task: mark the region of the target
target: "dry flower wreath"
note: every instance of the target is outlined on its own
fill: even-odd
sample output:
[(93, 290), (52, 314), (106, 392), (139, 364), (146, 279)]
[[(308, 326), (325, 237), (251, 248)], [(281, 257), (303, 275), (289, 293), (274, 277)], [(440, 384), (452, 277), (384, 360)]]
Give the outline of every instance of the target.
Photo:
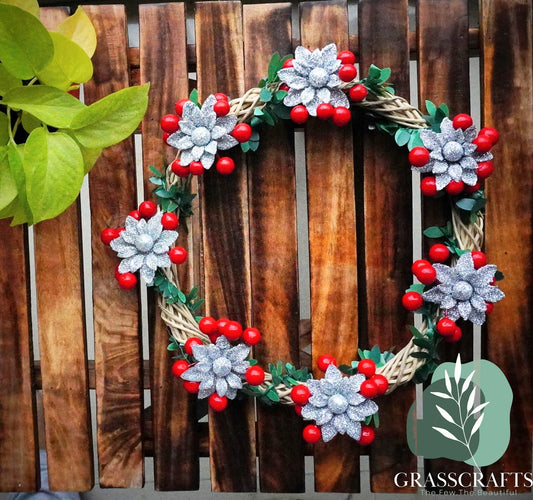
[[(172, 373), (182, 379), (186, 390), (208, 400), (210, 407), (221, 412), (240, 392), (266, 402), (293, 405), (302, 418), (316, 422), (305, 427), (302, 435), (307, 442), (329, 441), (339, 434), (347, 434), (364, 446), (374, 439), (373, 425), (378, 426), (376, 396), (391, 393), (398, 385), (426, 380), (439, 363), (438, 348), (441, 341), (457, 342), (462, 334), (458, 319), (481, 325), (504, 293), (495, 285), (503, 276), (481, 250), (483, 243), (484, 180), (493, 173), (491, 148), (498, 140), (498, 131), (487, 126), (478, 133), (469, 114), (459, 114), (450, 119), (446, 105), (437, 106), (426, 100), (427, 116), (398, 96), (387, 82), (391, 72), (372, 65), (366, 77), (358, 81), (354, 54), (346, 50), (338, 53), (335, 43), (320, 49), (296, 48), (294, 56), (273, 55), (265, 78), (241, 97), (230, 100), (224, 93), (211, 94), (200, 106), (196, 90), (175, 104), (175, 114), (165, 115), (161, 121), (165, 143), (178, 149), (176, 158), (163, 173), (151, 166), (158, 205), (146, 200), (126, 218), (124, 229), (104, 228), (102, 241), (116, 251), (121, 261), (115, 272), (120, 287), (130, 289), (137, 285), (137, 270), (147, 285), (156, 287), (160, 293), (161, 316), (170, 330), (169, 350), (177, 354)], [(430, 247), (428, 258), (413, 262), (412, 271), (418, 281), (403, 294), (402, 306), (422, 316), (422, 328), (410, 327), (414, 337), (397, 354), (375, 348), (358, 351), (359, 360), (339, 367), (333, 357), (325, 353), (318, 358), (318, 367), (325, 377), (314, 380), (307, 369), (299, 369), (288, 363), (270, 364), (267, 372), (250, 356), (251, 348), (261, 340), (260, 332), (230, 319), (194, 316), (203, 303), (195, 287), (187, 294), (180, 289), (176, 270), (188, 257), (185, 249), (175, 245), (178, 223), (192, 214), (191, 176), (203, 174), (214, 165), (219, 174), (228, 175), (236, 168), (232, 159), (219, 153), (238, 145), (245, 152), (259, 148), (259, 127), (288, 119), (300, 125), (312, 117), (344, 126), (351, 120), (351, 107), (361, 108), (370, 118), (374, 127), (393, 136), (399, 147), (407, 147), (412, 170), (422, 173), (420, 188), (425, 197), (449, 197), (452, 219), (443, 227), (429, 227), (423, 232), (428, 238), (441, 240)]]

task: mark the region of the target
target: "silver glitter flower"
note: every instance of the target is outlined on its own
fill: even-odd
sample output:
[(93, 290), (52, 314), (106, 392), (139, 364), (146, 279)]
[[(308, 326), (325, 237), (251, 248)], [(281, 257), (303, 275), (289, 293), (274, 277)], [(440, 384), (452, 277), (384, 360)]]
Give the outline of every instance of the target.
[(454, 321), (461, 317), (477, 325), (482, 325), (486, 318), (486, 302), (497, 302), (504, 298), (505, 294), (496, 286), (490, 284), (497, 270), (497, 265), (487, 265), (475, 270), (471, 252), (467, 252), (460, 257), (455, 266), (451, 267), (437, 263), (433, 265), (437, 273), (439, 284), (423, 294), (424, 299), (437, 304), (446, 311), (446, 315)]
[(205, 398), (216, 392), (220, 397), (225, 396), (229, 399), (235, 399), (238, 389), (242, 388), (242, 381), (245, 377), (245, 373), (250, 365), (247, 359), (251, 348), (245, 344), (241, 343), (233, 347), (225, 336), (220, 336), (214, 344), (193, 346), (193, 355), (199, 361), (185, 371), (181, 376), (184, 380), (200, 382), (198, 397)]
[(201, 109), (194, 103), (189, 100), (183, 107), (182, 118), (179, 123), (179, 130), (168, 137), (167, 143), (182, 151), (180, 162), (184, 167), (195, 161), (200, 161), (205, 169), (209, 169), (213, 164), (217, 150), (226, 150), (238, 144), (237, 140), (229, 134), (232, 132), (237, 122), (237, 116), (230, 114), (219, 118), (213, 109), (216, 99), (212, 94), (204, 102)]
[(337, 57), (337, 46), (332, 43), (321, 49), (316, 49), (312, 52), (301, 46), (296, 48), (292, 68), (281, 69), (278, 73), (279, 79), (290, 87), (288, 93), (283, 102), (287, 107), (292, 107), (302, 103), (306, 108), (311, 116), (316, 116), (317, 106), (322, 103), (329, 103), (335, 107), (342, 106), (348, 108), (350, 107), (348, 99), (344, 92), (340, 89), (341, 81), (338, 75), (341, 62)]
[(471, 142), (477, 137), (476, 127), (472, 126), (465, 130), (453, 128), (453, 123), (450, 119), (444, 118), (441, 124), (441, 132), (437, 133), (428, 129), (421, 130), (420, 137), (424, 145), (430, 152), (430, 161), (422, 167), (413, 166), (412, 170), (425, 173), (431, 172), (435, 175), (437, 191), (444, 189), (451, 181), (463, 181), (466, 185), (473, 186), (477, 183), (478, 179), (476, 172), (479, 163), (493, 159), (492, 153), (476, 153), (477, 146)]
[(125, 220), (125, 230), (121, 232), (120, 236), (111, 241), (110, 246), (122, 260), (118, 269), (119, 273), (134, 272), (140, 269), (140, 274), (148, 286), (152, 285), (156, 269), (160, 267), (171, 267), (171, 262), (167, 253), (179, 235), (176, 231), (164, 230), (161, 221), (163, 213), (159, 212), (147, 221), (143, 219), (139, 220), (129, 216)]
[(338, 368), (331, 363), (327, 369), (324, 378), (307, 382), (311, 395), (307, 404), (302, 407), (302, 418), (315, 420), (317, 425), (321, 427), (323, 441), (327, 442), (334, 438), (338, 433), (342, 434), (346, 433), (355, 440), (359, 440), (361, 433), (361, 423), (369, 416), (377, 412), (378, 407), (375, 402), (366, 398), (359, 393), (360, 386), (365, 379), (364, 375), (358, 374), (348, 377), (344, 377)]

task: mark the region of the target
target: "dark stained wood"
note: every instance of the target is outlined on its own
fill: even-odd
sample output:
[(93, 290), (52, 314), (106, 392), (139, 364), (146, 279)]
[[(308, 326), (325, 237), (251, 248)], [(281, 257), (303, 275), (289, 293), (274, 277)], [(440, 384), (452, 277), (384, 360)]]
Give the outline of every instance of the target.
[[(392, 138), (373, 131), (364, 133), (364, 184), (365, 286), (362, 290), (366, 299), (366, 317), (363, 322), (369, 346), (377, 344), (384, 350), (407, 343), (410, 335), (406, 326), (413, 319), (401, 306), (402, 291), (412, 282), (410, 267), (412, 262), (411, 177), (406, 151), (397, 148)], [(408, 0), (385, 0), (378, 2), (362, 0), (359, 5), (360, 68), (365, 75), (370, 64), (392, 68), (392, 80), (397, 94), (409, 97)], [(409, 386), (398, 390), (393, 396), (379, 399), (380, 428), (376, 431), (376, 439), (370, 450), (371, 488), (377, 492), (395, 492), (393, 477), (396, 472), (416, 470), (416, 458), (408, 449), (405, 431), (405, 420), (408, 410), (414, 399), (414, 388)]]
[(0, 370), (0, 491), (36, 491), (39, 487), (39, 471), (36, 414), (35, 401), (32, 389), (33, 356), (31, 337), (29, 302), (29, 273), (26, 255), (26, 232), (23, 226), (10, 227), (10, 221), (6, 219), (0, 221), (0, 237), (3, 243), (0, 247), (0, 259), (5, 263), (0, 270), (0, 346), (2, 357)]
[[(119, 288), (114, 277), (114, 270), (118, 261), (115, 252), (101, 243), (99, 234), (106, 227), (120, 227), (127, 213), (136, 207), (135, 184), (135, 167), (132, 137), (121, 143), (105, 150), (89, 175), (92, 219), (93, 285), (97, 413), (97, 434), (100, 484), (104, 487), (140, 487), (143, 483), (143, 472), (141, 426), (142, 393), (141, 359), (138, 314), (138, 294), (136, 290), (126, 291)], [(98, 47), (93, 60), (95, 68), (93, 80), (85, 85), (85, 98), (87, 103), (93, 102), (113, 91), (128, 86), (126, 48), (126, 20), (124, 6), (84, 6), (98, 33)]]
[[(316, 368), (317, 358), (322, 354), (329, 353), (336, 357), (339, 364), (348, 363), (355, 358), (358, 344), (357, 265), (356, 251), (354, 178), (352, 134), (350, 125), (340, 129), (330, 123), (312, 120), (306, 128), (306, 148), (311, 294), (312, 349), (313, 366), (316, 378), (324, 375)], [(351, 492), (359, 490), (359, 447), (356, 442), (347, 436), (338, 436), (331, 443), (315, 445), (315, 487), (317, 491)], [(307, 2), (300, 5), (300, 25), (302, 45), (310, 49), (321, 48), (331, 42), (336, 42), (339, 52), (348, 46), (347, 6), (345, 1), (330, 2)]]
[[(263, 333), (262, 341), (255, 349), (255, 356), (263, 367), (280, 359), (299, 367), (299, 319), (296, 222), (296, 199), (294, 150), (290, 127), (280, 123), (274, 128), (265, 126), (261, 130), (261, 143), (259, 152), (248, 157), (250, 181), (250, 243), (251, 255), (253, 324)], [(262, 492), (303, 492), (305, 487), (303, 446), (301, 437), (302, 421), (291, 407), (273, 408), (258, 404), (258, 435), (260, 487)], [(247, 88), (256, 86), (259, 80), (266, 75), (270, 57), (276, 51), (283, 55), (291, 53), (291, 4), (244, 5), (245, 84)]]
[[(149, 306), (151, 345), (151, 396), (153, 417), (155, 489), (164, 491), (179, 490), (194, 490), (199, 488), (199, 466), (195, 411), (195, 398), (185, 391), (182, 383), (171, 374), (173, 359), (168, 349), (168, 332), (160, 316), (156, 293), (149, 289)], [(159, 123), (162, 116), (174, 112), (174, 102), (188, 95), (188, 80), (186, 54), (185, 8), (180, 3), (140, 6), (140, 61), (141, 83), (151, 82), (148, 110), (142, 122), (143, 142), (143, 161), (145, 177), (145, 199), (149, 199), (154, 186), (147, 180), (152, 174), (148, 168), (151, 164), (160, 170), (175, 158), (175, 150), (162, 142)], [(188, 266), (180, 266), (183, 271), (179, 281), (186, 290), (190, 282)], [(187, 233), (180, 227), (179, 245), (188, 247)]]
[[(532, 247), (533, 199), (533, 156), (531, 144), (533, 94), (532, 89), (532, 2), (527, 0), (488, 0), (482, 3), (481, 21), (483, 64), (483, 108), (484, 125), (496, 127), (500, 132), (500, 140), (494, 149), (495, 174), (487, 181), (488, 202), (486, 225), (486, 249), (490, 263), (496, 264), (506, 275), (501, 287), (507, 295), (503, 302), (496, 304), (488, 322), (488, 359), (498, 364), (508, 379), (514, 393), (511, 415), (511, 436), (509, 446), (501, 459), (488, 467), (488, 472), (498, 474), (505, 471), (531, 472), (531, 431), (533, 424), (532, 389), (533, 385), (532, 356), (533, 346), (529, 328), (533, 321), (532, 293), (533, 251)], [(530, 487), (519, 487), (517, 491), (531, 491)]]
[[(246, 165), (241, 155), (231, 152), (237, 164), (234, 173), (225, 177), (218, 174), (214, 167), (203, 176), (200, 192), (204, 259), (204, 281), (206, 304), (206, 313), (218, 318), (226, 316), (248, 326), (251, 322), (251, 294), (249, 254), (247, 176)], [(196, 6), (196, 34), (198, 87), (202, 101), (211, 93), (226, 92), (231, 98), (244, 94), (244, 71), (242, 29), (242, 15), (240, 2), (198, 2)], [(211, 482), (214, 491), (252, 491), (256, 490), (255, 435), (253, 401), (231, 401), (228, 408), (219, 414), (209, 411), (210, 428)]]

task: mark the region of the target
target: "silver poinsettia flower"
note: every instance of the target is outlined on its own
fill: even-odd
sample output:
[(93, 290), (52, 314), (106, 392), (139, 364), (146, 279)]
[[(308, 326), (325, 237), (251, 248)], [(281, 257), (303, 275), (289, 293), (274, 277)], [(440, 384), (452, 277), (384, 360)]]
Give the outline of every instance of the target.
[(321, 427), (322, 439), (327, 442), (334, 438), (337, 434), (347, 434), (355, 440), (359, 440), (361, 435), (361, 423), (369, 416), (377, 412), (378, 408), (377, 404), (361, 395), (359, 391), (362, 382), (366, 379), (364, 375), (358, 374), (348, 377), (344, 377), (338, 368), (331, 363), (327, 368), (324, 379), (310, 380), (307, 383), (311, 396), (307, 404), (302, 407), (302, 418), (315, 420), (317, 425)]
[(489, 161), (494, 157), (490, 152), (480, 153), (476, 151), (477, 146), (471, 142), (477, 137), (476, 127), (472, 126), (465, 130), (453, 128), (453, 122), (448, 118), (444, 118), (441, 124), (441, 132), (437, 133), (427, 128), (420, 131), (420, 137), (424, 145), (430, 152), (430, 161), (422, 167), (413, 166), (412, 170), (424, 173), (434, 173), (436, 180), (436, 189), (439, 191), (443, 189), (452, 181), (463, 181), (466, 185), (473, 186), (477, 183), (478, 179), (476, 172), (479, 162)]
[(225, 336), (220, 336), (214, 344), (193, 346), (193, 354), (198, 362), (185, 371), (181, 376), (182, 379), (194, 382), (200, 382), (198, 397), (205, 398), (216, 392), (220, 397), (225, 396), (229, 399), (235, 399), (238, 389), (242, 389), (242, 381), (245, 377), (245, 373), (250, 365), (247, 359), (251, 348), (243, 342), (233, 347)]
[(230, 135), (237, 123), (237, 116), (230, 114), (219, 118), (213, 109), (217, 99), (211, 94), (204, 102), (201, 108), (189, 100), (183, 107), (182, 118), (179, 122), (179, 130), (170, 135), (167, 140), (168, 144), (182, 151), (180, 159), (181, 165), (186, 166), (195, 161), (200, 161), (205, 169), (209, 169), (213, 164), (217, 150), (226, 150), (238, 144), (237, 140)]
[(170, 267), (171, 263), (168, 253), (170, 246), (177, 240), (178, 232), (164, 229), (161, 222), (163, 213), (159, 212), (147, 221), (144, 219), (138, 220), (130, 216), (126, 217), (125, 228), (118, 237), (111, 241), (110, 245), (112, 249), (116, 251), (118, 256), (123, 259), (120, 263), (118, 269), (119, 273), (134, 272), (140, 270), (140, 274), (148, 286), (153, 284), (154, 275), (158, 267)]
[(477, 325), (481, 325), (485, 322), (486, 316), (485, 312), (487, 308), (486, 302), (494, 303), (501, 300), (506, 296), (498, 287), (491, 284), (498, 267), (494, 265), (486, 265), (475, 270), (471, 252), (462, 254), (453, 268), (439, 263), (433, 264), (437, 274), (437, 279), (440, 283), (422, 295), (425, 300), (438, 304), (448, 317), (454, 321), (461, 317)]
[(317, 106), (322, 103), (329, 103), (335, 107), (342, 106), (348, 108), (350, 107), (346, 94), (339, 88), (342, 83), (338, 74), (341, 62), (337, 57), (337, 47), (333, 42), (322, 49), (316, 49), (312, 52), (303, 46), (296, 47), (292, 68), (285, 68), (278, 71), (279, 79), (289, 86), (289, 91), (283, 102), (287, 107), (292, 107), (301, 103), (305, 106), (311, 116), (316, 116)]

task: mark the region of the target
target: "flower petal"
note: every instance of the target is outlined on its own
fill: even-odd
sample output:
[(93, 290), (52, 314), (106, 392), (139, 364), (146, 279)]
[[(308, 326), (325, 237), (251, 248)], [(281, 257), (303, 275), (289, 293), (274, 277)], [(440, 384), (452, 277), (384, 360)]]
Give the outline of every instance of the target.
[(331, 93), (329, 89), (325, 87), (322, 87), (316, 91), (316, 95), (319, 100), (323, 103), (327, 103), (330, 101), (330, 97)]
[(448, 173), (442, 173), (444, 174), (440, 174), (436, 175), (436, 189), (439, 191), (443, 189), (450, 183), (451, 179), (450, 175), (446, 174)]
[(182, 153), (180, 157), (180, 162), (182, 166), (188, 166), (193, 160), (194, 162), (193, 157), (190, 150), (185, 150), (187, 151), (182, 151)]
[(146, 283), (149, 286), (151, 286), (153, 282), (155, 275), (155, 270), (151, 268), (146, 265), (143, 265), (140, 270), (140, 274), (142, 278)]
[(224, 378), (218, 377), (217, 376), (215, 383), (215, 388), (218, 395), (222, 397), (225, 396), (228, 389), (228, 384)]
[(303, 91), (290, 88), (287, 95), (285, 97), (283, 101), (284, 104), (288, 107), (293, 107), (301, 103), (302, 102), (301, 95)]
[(215, 155), (218, 149), (218, 144), (216, 140), (212, 140), (206, 147), (205, 145), (205, 151), (209, 153)]
[(485, 322), (486, 318), (486, 314), (485, 313), (475, 309), (473, 309), (468, 318), (468, 320), (472, 322), (475, 325), (481, 325)]
[(228, 134), (232, 132), (235, 127), (237, 123), (237, 118), (236, 116), (232, 114), (225, 115), (227, 116), (217, 118), (216, 123), (216, 125), (212, 128), (219, 127), (220, 127), (224, 129)]
[(183, 150), (193, 148), (194, 144), (191, 139), (190, 136), (185, 135), (176, 141), (171, 141), (169, 137), (169, 139), (167, 139), (167, 142), (178, 149)]
[(250, 347), (243, 343), (241, 343), (233, 347), (227, 352), (226, 356), (229, 360), (233, 362), (244, 361), (248, 356), (250, 352)]
[(328, 442), (330, 441), (336, 436), (337, 432), (334, 426), (330, 424), (328, 424), (322, 427), (321, 428), (322, 438), (324, 442)]
[(448, 171), (448, 163), (444, 161), (435, 161), (433, 164), (431, 171), (435, 174), (442, 174)]
[(457, 303), (457, 308), (459, 312), (459, 313), (463, 319), (467, 320), (472, 310), (472, 307), (469, 301), (461, 301)]
[(303, 104), (307, 107), (308, 104), (314, 99), (315, 95), (315, 89), (311, 87), (307, 87), (302, 91), (301, 98)]
[(219, 139), (217, 143), (218, 145), (218, 149), (223, 150), (227, 150), (237, 145), (238, 141), (232, 136), (228, 134), (227, 134), (223, 136), (223, 137)]
[(140, 254), (135, 255), (130, 257), (123, 260), (119, 266), (119, 272), (121, 273), (126, 272), (130, 272), (134, 273), (141, 268), (144, 262), (144, 255)]
[(470, 170), (476, 170), (477, 168), (477, 163), (472, 157), (468, 156), (464, 156), (460, 161), (461, 166), (463, 169)]
[(196, 161), (200, 161), (201, 158), (204, 153), (204, 147), (202, 146), (194, 146), (191, 151), (192, 156), (195, 162)]
[(352, 421), (350, 425), (348, 426), (347, 433), (349, 436), (357, 441), (360, 439), (361, 435), (361, 424), (357, 421)]
[(481, 293), (480, 293), (485, 300), (492, 303), (497, 302), (505, 298), (505, 294), (502, 290), (495, 286), (489, 286), (485, 292), (485, 290)]
[(207, 152), (206, 153), (205, 151), (200, 160), (202, 164), (205, 169), (209, 169), (213, 164), (214, 163), (215, 155)]
[(234, 389), (238, 389), (242, 388), (242, 381), (240, 377), (233, 373), (229, 373), (226, 377), (226, 380), (229, 386), (230, 387)]
[(462, 169), (459, 163), (450, 163), (448, 167), (448, 173), (454, 181), (460, 181), (462, 176)]
[[(179, 128), (182, 133), (187, 135), (188, 136), (189, 136), (193, 133), (196, 128), (193, 123), (189, 120), (185, 119), (181, 119), (179, 123)], [(167, 143), (170, 139), (174, 134), (172, 134), (167, 141)]]
[(475, 171), (469, 170), (464, 170), (462, 174), (461, 179), (466, 185), (473, 186), (477, 183), (478, 179), (477, 175)]

